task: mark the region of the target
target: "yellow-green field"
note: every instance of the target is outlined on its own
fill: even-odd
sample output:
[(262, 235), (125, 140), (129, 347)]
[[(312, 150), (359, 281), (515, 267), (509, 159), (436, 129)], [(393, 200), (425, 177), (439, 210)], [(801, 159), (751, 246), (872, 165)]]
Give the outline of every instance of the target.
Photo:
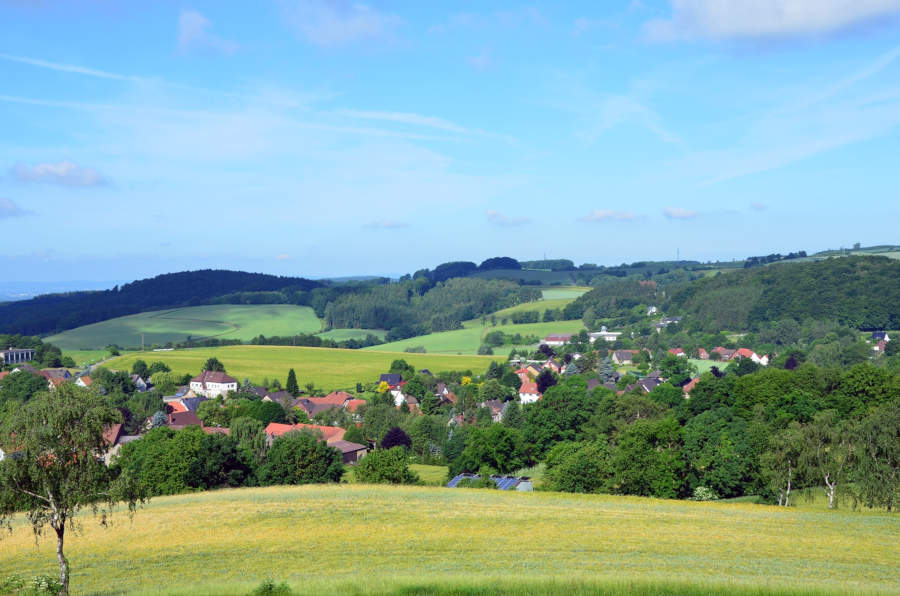
[[(507, 334), (535, 335), (543, 339), (547, 334), (562, 333), (576, 333), (585, 327), (581, 320), (540, 323), (497, 325), (482, 325), (480, 319), (464, 322), (464, 329), (436, 333), (364, 348), (363, 351), (403, 351), (408, 348), (423, 346), (429, 354), (476, 354), (479, 347), (483, 342), (484, 336), (491, 332), (500, 330)], [(514, 346), (506, 345), (495, 349), (496, 354), (508, 353)]]
[[(114, 515), (112, 527), (103, 529), (90, 515), (82, 519), (82, 532), (67, 535), (67, 555), (73, 567), (72, 587), (75, 594), (142, 593), (245, 594), (268, 578), (286, 582), (301, 594), (431, 594), (556, 593), (705, 594), (714, 593), (765, 594), (780, 590), (795, 594), (900, 593), (900, 516), (888, 513), (792, 509), (743, 504), (702, 503), (593, 495), (345, 484), (232, 490), (156, 498), (130, 520), (121, 513)], [(0, 544), (0, 578), (15, 572), (25, 577), (56, 572), (55, 541), (44, 538), (36, 547), (31, 530), (20, 520)], [(694, 589), (671, 590), (684, 584)]]
[(164, 361), (177, 374), (198, 374), (206, 360), (214, 356), (223, 363), (228, 373), (240, 381), (248, 377), (252, 383), (262, 383), (264, 378), (277, 379), (284, 383), (290, 368), (294, 368), (301, 386), (312, 381), (317, 387), (329, 390), (345, 389), (354, 390), (357, 382), (367, 383), (377, 381), (381, 373), (388, 372), (394, 359), (403, 358), (417, 369), (429, 368), (432, 372), (470, 369), (477, 374), (483, 373), (489, 366), (491, 359), (502, 361), (503, 357), (412, 354), (319, 348), (280, 346), (227, 346), (218, 348), (202, 348), (161, 352), (128, 354), (109, 361), (105, 366), (115, 369), (130, 369), (135, 360), (142, 359), (147, 362)]
[(563, 286), (561, 287), (551, 288), (542, 290), (543, 299), (546, 301), (561, 299), (567, 299), (572, 301), (587, 292), (593, 289), (591, 286)]
[(318, 332), (321, 328), (321, 323), (309, 306), (280, 305), (209, 305), (147, 312), (113, 319), (72, 329), (43, 339), (65, 350), (95, 350), (102, 349), (111, 344), (132, 348), (140, 346), (142, 333), (145, 346), (182, 342), (189, 336), (196, 339), (209, 338), (249, 340), (260, 334), (270, 336)]
[(363, 340), (370, 334), (375, 336), (383, 340), (386, 334), (386, 330), (376, 329), (332, 329), (316, 334), (323, 338), (330, 339), (336, 341), (344, 341), (352, 339)]

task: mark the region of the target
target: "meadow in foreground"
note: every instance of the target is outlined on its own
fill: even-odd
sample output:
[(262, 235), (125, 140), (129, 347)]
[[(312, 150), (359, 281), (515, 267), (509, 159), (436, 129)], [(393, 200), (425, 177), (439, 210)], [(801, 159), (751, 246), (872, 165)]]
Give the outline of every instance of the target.
[[(896, 565), (900, 557), (900, 517), (882, 512), (788, 509), (746, 504), (701, 503), (629, 497), (551, 493), (511, 493), (483, 490), (357, 485), (318, 485), (231, 490), (156, 498), (130, 520), (118, 513), (111, 528), (104, 530), (91, 517), (82, 518), (82, 533), (70, 539), (68, 556), (73, 566), (72, 586), (76, 593), (247, 593), (267, 578), (285, 582), (299, 593), (506, 594), (545, 593), (734, 594), (897, 593), (900, 588)], [(0, 575), (17, 572), (25, 576), (53, 572), (55, 561), (51, 540), (35, 546), (32, 532), (21, 524), (0, 543)]]

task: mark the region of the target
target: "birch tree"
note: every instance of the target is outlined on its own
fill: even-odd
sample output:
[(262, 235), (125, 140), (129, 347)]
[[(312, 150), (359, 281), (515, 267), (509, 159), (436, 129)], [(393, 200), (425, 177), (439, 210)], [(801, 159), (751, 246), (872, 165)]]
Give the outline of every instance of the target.
[(69, 564), (64, 551), (66, 530), (75, 528), (77, 514), (83, 509), (90, 509), (104, 526), (108, 525), (108, 515), (116, 504), (124, 501), (131, 515), (143, 499), (138, 486), (125, 475), (114, 479), (101, 457), (108, 447), (103, 430), (119, 421), (119, 414), (105, 404), (101, 397), (72, 383), (64, 383), (53, 391), (39, 394), (15, 413), (0, 432), (0, 443), (12, 453), (0, 463), (0, 524), (12, 531), (11, 521), (18, 512), (24, 512), (37, 539), (52, 530), (57, 542), (56, 555), (59, 568), (60, 594), (69, 594)]
[(817, 414), (812, 422), (803, 427), (803, 449), (800, 460), (810, 479), (820, 485), (828, 500), (830, 509), (835, 508), (838, 494), (838, 487), (842, 485), (845, 476), (849, 469), (853, 451), (849, 436), (834, 410), (826, 410)]

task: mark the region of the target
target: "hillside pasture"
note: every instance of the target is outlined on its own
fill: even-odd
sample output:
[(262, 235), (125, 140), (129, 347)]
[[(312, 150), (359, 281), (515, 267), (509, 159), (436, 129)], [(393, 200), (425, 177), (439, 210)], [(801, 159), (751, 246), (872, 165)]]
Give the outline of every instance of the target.
[(569, 286), (567, 287), (561, 287), (546, 289), (542, 290), (543, 299), (546, 301), (566, 299), (572, 301), (584, 294), (594, 289), (588, 286)]
[(290, 368), (294, 368), (300, 385), (312, 382), (318, 387), (329, 391), (341, 389), (355, 392), (356, 382), (367, 383), (377, 381), (381, 374), (389, 371), (393, 359), (403, 358), (417, 369), (427, 368), (433, 371), (470, 370), (481, 375), (488, 367), (491, 360), (502, 360), (502, 357), (412, 354), (321, 348), (278, 346), (228, 346), (217, 348), (199, 348), (161, 352), (128, 354), (109, 361), (105, 366), (112, 369), (130, 370), (135, 360), (160, 361), (167, 363), (176, 374), (199, 374), (204, 363), (211, 357), (217, 357), (224, 365), (227, 372), (241, 382), (247, 377), (252, 383), (260, 384), (266, 379), (278, 379), (284, 384)]
[(274, 336), (318, 332), (321, 328), (321, 323), (310, 307), (289, 305), (208, 305), (147, 312), (113, 319), (80, 327), (43, 338), (65, 350), (98, 350), (112, 344), (130, 348), (140, 347), (142, 334), (146, 346), (183, 342), (190, 336), (194, 339), (211, 338), (249, 340), (258, 335)]
[[(480, 319), (464, 322), (464, 329), (436, 333), (364, 348), (363, 351), (390, 351), (401, 352), (408, 348), (424, 347), (429, 354), (476, 354), (479, 347), (483, 342), (484, 336), (493, 331), (502, 331), (507, 334), (535, 335), (543, 339), (547, 334), (564, 333), (576, 333), (585, 328), (581, 320), (542, 323), (514, 324), (490, 326), (490, 322), (483, 326)], [(507, 353), (515, 346), (505, 345), (495, 349), (496, 354)]]
[(351, 339), (364, 340), (369, 333), (383, 340), (386, 334), (386, 330), (380, 329), (331, 329), (317, 334), (319, 337), (336, 341), (346, 341)]
[[(237, 489), (155, 498), (130, 519), (117, 512), (106, 530), (86, 514), (78, 534), (67, 535), (67, 555), (72, 565), (72, 590), (82, 594), (158, 594), (247, 594), (265, 580), (286, 581), (298, 594), (623, 594), (699, 595), (704, 594), (896, 594), (900, 589), (896, 563), (900, 558), (900, 516), (883, 512), (791, 508), (729, 503), (707, 503), (598, 495), (346, 484)], [(1, 544), (0, 577), (16, 572), (24, 577), (55, 573), (55, 541), (45, 536), (35, 545), (34, 535), (19, 517)]]

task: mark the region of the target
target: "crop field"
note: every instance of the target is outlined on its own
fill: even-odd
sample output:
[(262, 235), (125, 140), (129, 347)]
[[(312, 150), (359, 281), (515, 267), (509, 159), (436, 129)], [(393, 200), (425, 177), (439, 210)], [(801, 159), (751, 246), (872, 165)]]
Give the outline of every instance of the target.
[[(544, 299), (537, 301), (518, 304), (518, 305), (497, 311), (492, 315), (499, 319), (510, 316), (514, 313), (521, 312), (536, 311), (543, 315), (544, 311), (548, 309), (561, 309), (573, 301), (573, 298), (557, 298), (553, 299)], [(480, 323), (480, 319), (477, 321)]]
[(72, 357), (78, 367), (93, 364), (107, 358), (109, 354), (106, 350), (63, 350), (63, 355)]
[(284, 384), (289, 368), (294, 368), (301, 386), (309, 382), (326, 390), (344, 389), (354, 391), (357, 382), (375, 382), (382, 373), (388, 372), (392, 361), (401, 357), (417, 369), (427, 368), (433, 371), (462, 370), (470, 369), (479, 374), (487, 369), (492, 358), (499, 361), (503, 357), (418, 354), (400, 354), (389, 352), (281, 346), (228, 346), (217, 348), (200, 348), (162, 352), (128, 354), (112, 360), (104, 366), (114, 369), (130, 369), (134, 361), (140, 358), (147, 362), (164, 361), (177, 374), (198, 374), (207, 359), (214, 356), (224, 364), (227, 372), (241, 382), (246, 378), (259, 385), (265, 379), (278, 379)]
[[(798, 594), (897, 593), (900, 589), (897, 563), (900, 559), (900, 516), (883, 512), (786, 508), (734, 503), (704, 503), (595, 495), (343, 484), (239, 489), (155, 498), (130, 520), (121, 512), (113, 515), (111, 526), (104, 529), (88, 514), (81, 519), (81, 532), (67, 534), (67, 556), (73, 567), (72, 588), (78, 594), (246, 594), (265, 580), (284, 581), (300, 594), (624, 594)], [(26, 577), (56, 572), (55, 541), (43, 537), (36, 547), (32, 531), (19, 519), (0, 544), (0, 578), (15, 572)]]
[(565, 299), (572, 301), (594, 288), (587, 286), (570, 286), (568, 287), (562, 287), (546, 289), (542, 290), (543, 298), (545, 301)]
[[(532, 334), (542, 338), (549, 334), (560, 333), (576, 333), (585, 327), (581, 320), (540, 323), (514, 324), (492, 326), (489, 324), (482, 326), (480, 319), (466, 322), (464, 329), (436, 333), (365, 348), (362, 351), (388, 351), (401, 352), (408, 348), (425, 347), (427, 354), (476, 354), (484, 336), (489, 332), (500, 330), (507, 334), (521, 333), (523, 336)], [(497, 354), (508, 353), (514, 346), (507, 345), (494, 349)], [(531, 304), (542, 304), (539, 302)]]
[(143, 333), (145, 345), (163, 345), (169, 342), (184, 342), (189, 335), (194, 339), (209, 338), (249, 340), (260, 334), (269, 336), (319, 332), (321, 323), (311, 308), (291, 305), (209, 305), (140, 313), (79, 327), (43, 339), (65, 350), (98, 350), (112, 344), (130, 348), (139, 347)]
[(332, 329), (317, 334), (318, 336), (336, 341), (344, 341), (352, 339), (363, 340), (370, 334), (383, 340), (387, 330), (377, 329)]

